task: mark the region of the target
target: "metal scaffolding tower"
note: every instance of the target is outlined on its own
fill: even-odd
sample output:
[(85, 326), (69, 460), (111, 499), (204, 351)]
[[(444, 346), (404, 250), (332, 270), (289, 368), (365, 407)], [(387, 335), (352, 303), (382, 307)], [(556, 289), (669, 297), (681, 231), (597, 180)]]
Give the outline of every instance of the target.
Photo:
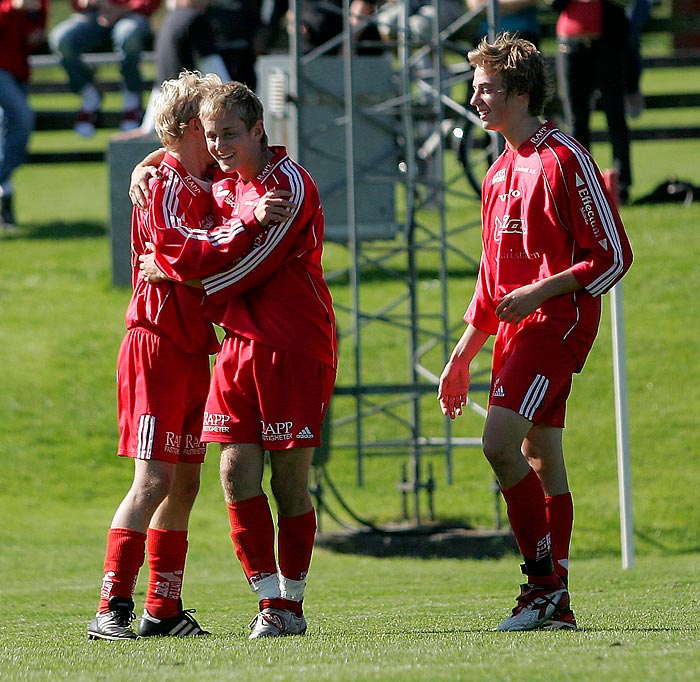
[[(417, 525), (432, 517), (435, 482), (432, 465), (436, 456), (444, 459), (445, 483), (452, 483), (455, 446), (480, 446), (482, 406), (469, 402), (478, 418), (472, 435), (455, 437), (451, 421), (441, 416), (435, 399), (439, 374), (462, 327), (460, 316), (471, 292), (450, 284), (449, 271), (475, 276), (480, 255), (462, 247), (467, 232), (478, 232), (478, 194), (469, 182), (477, 184), (497, 146), (496, 136), (487, 135), (467, 106), (470, 73), (463, 56), (470, 45), (460, 34), (480, 12), (467, 12), (447, 26), (440, 26), (440, 0), (432, 0), (429, 36), (417, 36), (409, 29), (409, 0), (397, 0), (400, 8), (395, 37), (376, 46), (382, 54), (360, 55), (350, 22), (350, 0), (342, 0), (343, 32), (305, 55), (300, 49), (298, 1), (290, 1), (295, 24), (290, 34), (290, 54), (261, 58), (260, 94), (266, 105), (266, 125), (272, 142), (281, 142), (317, 178), (326, 216), (328, 241), (340, 244), (347, 254), (347, 266), (327, 274), (338, 314), (342, 366), (330, 413), (329, 450), (355, 452), (357, 485), (365, 484), (367, 457), (386, 456), (397, 457), (397, 485), (403, 500), (404, 517)], [(487, 359), (473, 389), (486, 390), (491, 364)], [(366, 285), (381, 278), (386, 298), (377, 301)], [(488, 7), (491, 25), (497, 24), (495, 1)], [(388, 370), (399, 363), (405, 368), (400, 377)]]

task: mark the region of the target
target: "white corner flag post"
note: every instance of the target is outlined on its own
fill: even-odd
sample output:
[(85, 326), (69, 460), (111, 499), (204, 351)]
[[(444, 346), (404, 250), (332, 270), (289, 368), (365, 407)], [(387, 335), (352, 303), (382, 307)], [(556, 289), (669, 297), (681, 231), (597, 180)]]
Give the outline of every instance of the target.
[(612, 331), (612, 351), (615, 397), (618, 478), (620, 517), (622, 564), (623, 569), (633, 568), (635, 564), (632, 501), (627, 403), (627, 387), (622, 290), (622, 285), (619, 281), (610, 291)]

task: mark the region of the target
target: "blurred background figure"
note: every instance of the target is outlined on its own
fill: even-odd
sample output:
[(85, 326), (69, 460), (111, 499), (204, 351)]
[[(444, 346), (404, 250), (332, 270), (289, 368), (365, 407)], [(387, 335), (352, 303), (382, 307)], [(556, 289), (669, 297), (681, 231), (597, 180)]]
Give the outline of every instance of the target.
[[(298, 0), (297, 5), (299, 12), (299, 41), (301, 54), (307, 54), (313, 50), (324, 45), (342, 33), (344, 27), (343, 12), (343, 0)], [(378, 0), (352, 0), (350, 6), (350, 23), (353, 29), (354, 50), (356, 54), (364, 55), (381, 54), (384, 50), (376, 23), (368, 19), (376, 13)], [(294, 18), (288, 0), (275, 0), (275, 8), (272, 13), (271, 25), (274, 25), (275, 17), (279, 16), (281, 9), (285, 8), (287, 29), (290, 34), (295, 29)], [(343, 45), (342, 40), (323, 52), (327, 55), (341, 55)]]
[(645, 106), (644, 98), (641, 88), (641, 76), (643, 68), (641, 53), (641, 34), (644, 27), (651, 14), (653, 0), (633, 0), (627, 10), (630, 24), (629, 43), (629, 55), (627, 81), (626, 110), (629, 118), (639, 118)]
[(28, 56), (43, 44), (47, 13), (47, 0), (0, 0), (0, 232), (11, 232), (17, 229), (13, 204), (14, 194), (12, 174), (25, 160), (30, 136), (33, 129), (34, 115), (27, 98), (27, 90), (30, 73)]
[[(436, 14), (436, 9), (430, 1), (420, 0), (409, 0), (407, 9), (408, 15), (407, 19), (408, 37), (413, 45), (426, 44), (432, 40), (432, 32)], [(382, 38), (388, 41), (394, 41), (397, 37), (404, 5), (403, 0), (386, 0), (378, 5), (378, 28)], [(441, 0), (438, 11), (438, 27), (441, 31), (461, 16), (466, 11), (465, 0)], [(426, 55), (416, 66), (418, 70), (426, 70), (430, 68), (430, 56)]]
[(206, 14), (212, 29), (212, 41), (215, 52), (221, 56), (231, 80), (242, 82), (255, 91), (257, 83), (255, 67), (257, 58), (256, 41), (261, 26), (262, 0), (208, 0)]
[(557, 72), (565, 117), (571, 134), (587, 149), (591, 149), (590, 116), (599, 92), (602, 107), (605, 114), (613, 158), (613, 168), (618, 171), (620, 201), (627, 203), (631, 182), (630, 136), (625, 111), (629, 49), (629, 19), (626, 13), (629, 0), (553, 0), (552, 7), (559, 12), (556, 29), (558, 43)]
[(84, 137), (92, 137), (98, 124), (102, 96), (95, 82), (93, 70), (82, 60), (82, 53), (100, 48), (107, 40), (111, 40), (113, 49), (119, 54), (122, 83), (123, 111), (120, 130), (129, 130), (139, 127), (142, 116), (142, 79), (140, 69), (141, 56), (152, 34), (150, 17), (160, 5), (160, 0), (71, 0), (75, 13), (52, 29), (49, 39), (51, 48), (59, 57), (68, 77), (71, 90), (81, 96), (82, 104), (74, 128), (78, 134)]
[[(540, 36), (540, 24), (538, 16), (537, 0), (499, 0), (498, 4), (499, 12), (499, 32), (506, 31), (512, 34), (517, 33), (519, 37), (528, 40), (538, 47)], [(488, 35), (488, 27), (486, 11), (478, 25), (474, 44), (476, 45), (483, 37)], [(491, 0), (467, 0), (467, 5), (470, 10), (485, 9)]]
[(166, 80), (177, 79), (183, 70), (217, 73), (224, 82), (230, 80), (229, 75), (214, 44), (212, 26), (206, 11), (210, 0), (167, 0), (167, 13), (158, 29), (154, 46), (156, 67), (156, 81), (159, 85)]
[(222, 82), (228, 82), (231, 77), (214, 40), (214, 33), (207, 9), (213, 0), (167, 0), (167, 13), (158, 29), (154, 46), (156, 67), (156, 78), (140, 127), (117, 134), (116, 139), (130, 139), (147, 136), (155, 136), (153, 104), (163, 82), (177, 79), (183, 71), (198, 71), (203, 74), (212, 73), (218, 75)]

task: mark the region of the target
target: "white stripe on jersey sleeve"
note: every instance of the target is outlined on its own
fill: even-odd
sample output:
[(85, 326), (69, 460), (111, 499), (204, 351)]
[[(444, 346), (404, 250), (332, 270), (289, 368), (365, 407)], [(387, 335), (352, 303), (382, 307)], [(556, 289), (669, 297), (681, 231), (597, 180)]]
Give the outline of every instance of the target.
[(623, 252), (620, 238), (610, 205), (605, 196), (601, 185), (596, 174), (592, 159), (581, 151), (576, 144), (572, 143), (568, 137), (559, 132), (555, 132), (554, 137), (561, 143), (570, 149), (579, 163), (582, 174), (589, 187), (593, 201), (601, 220), (601, 225), (613, 254), (613, 262), (610, 268), (599, 276), (585, 288), (593, 296), (602, 295), (608, 291), (623, 271), (624, 261)]

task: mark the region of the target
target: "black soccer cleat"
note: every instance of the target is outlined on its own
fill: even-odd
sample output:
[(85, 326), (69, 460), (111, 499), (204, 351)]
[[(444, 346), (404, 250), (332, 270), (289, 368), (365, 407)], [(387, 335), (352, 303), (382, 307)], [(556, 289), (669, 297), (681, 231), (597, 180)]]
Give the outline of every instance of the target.
[(195, 612), (195, 609), (183, 610), (175, 616), (165, 619), (159, 619), (152, 616), (145, 608), (139, 624), (138, 632), (140, 637), (154, 637), (163, 636), (182, 637), (203, 636), (210, 635), (210, 633), (202, 629), (191, 614)]
[(137, 639), (138, 635), (131, 629), (131, 624), (135, 617), (133, 612), (134, 604), (132, 600), (120, 597), (112, 597), (109, 601), (110, 612), (104, 613), (98, 613), (88, 626), (88, 640), (108, 640), (112, 641)]

